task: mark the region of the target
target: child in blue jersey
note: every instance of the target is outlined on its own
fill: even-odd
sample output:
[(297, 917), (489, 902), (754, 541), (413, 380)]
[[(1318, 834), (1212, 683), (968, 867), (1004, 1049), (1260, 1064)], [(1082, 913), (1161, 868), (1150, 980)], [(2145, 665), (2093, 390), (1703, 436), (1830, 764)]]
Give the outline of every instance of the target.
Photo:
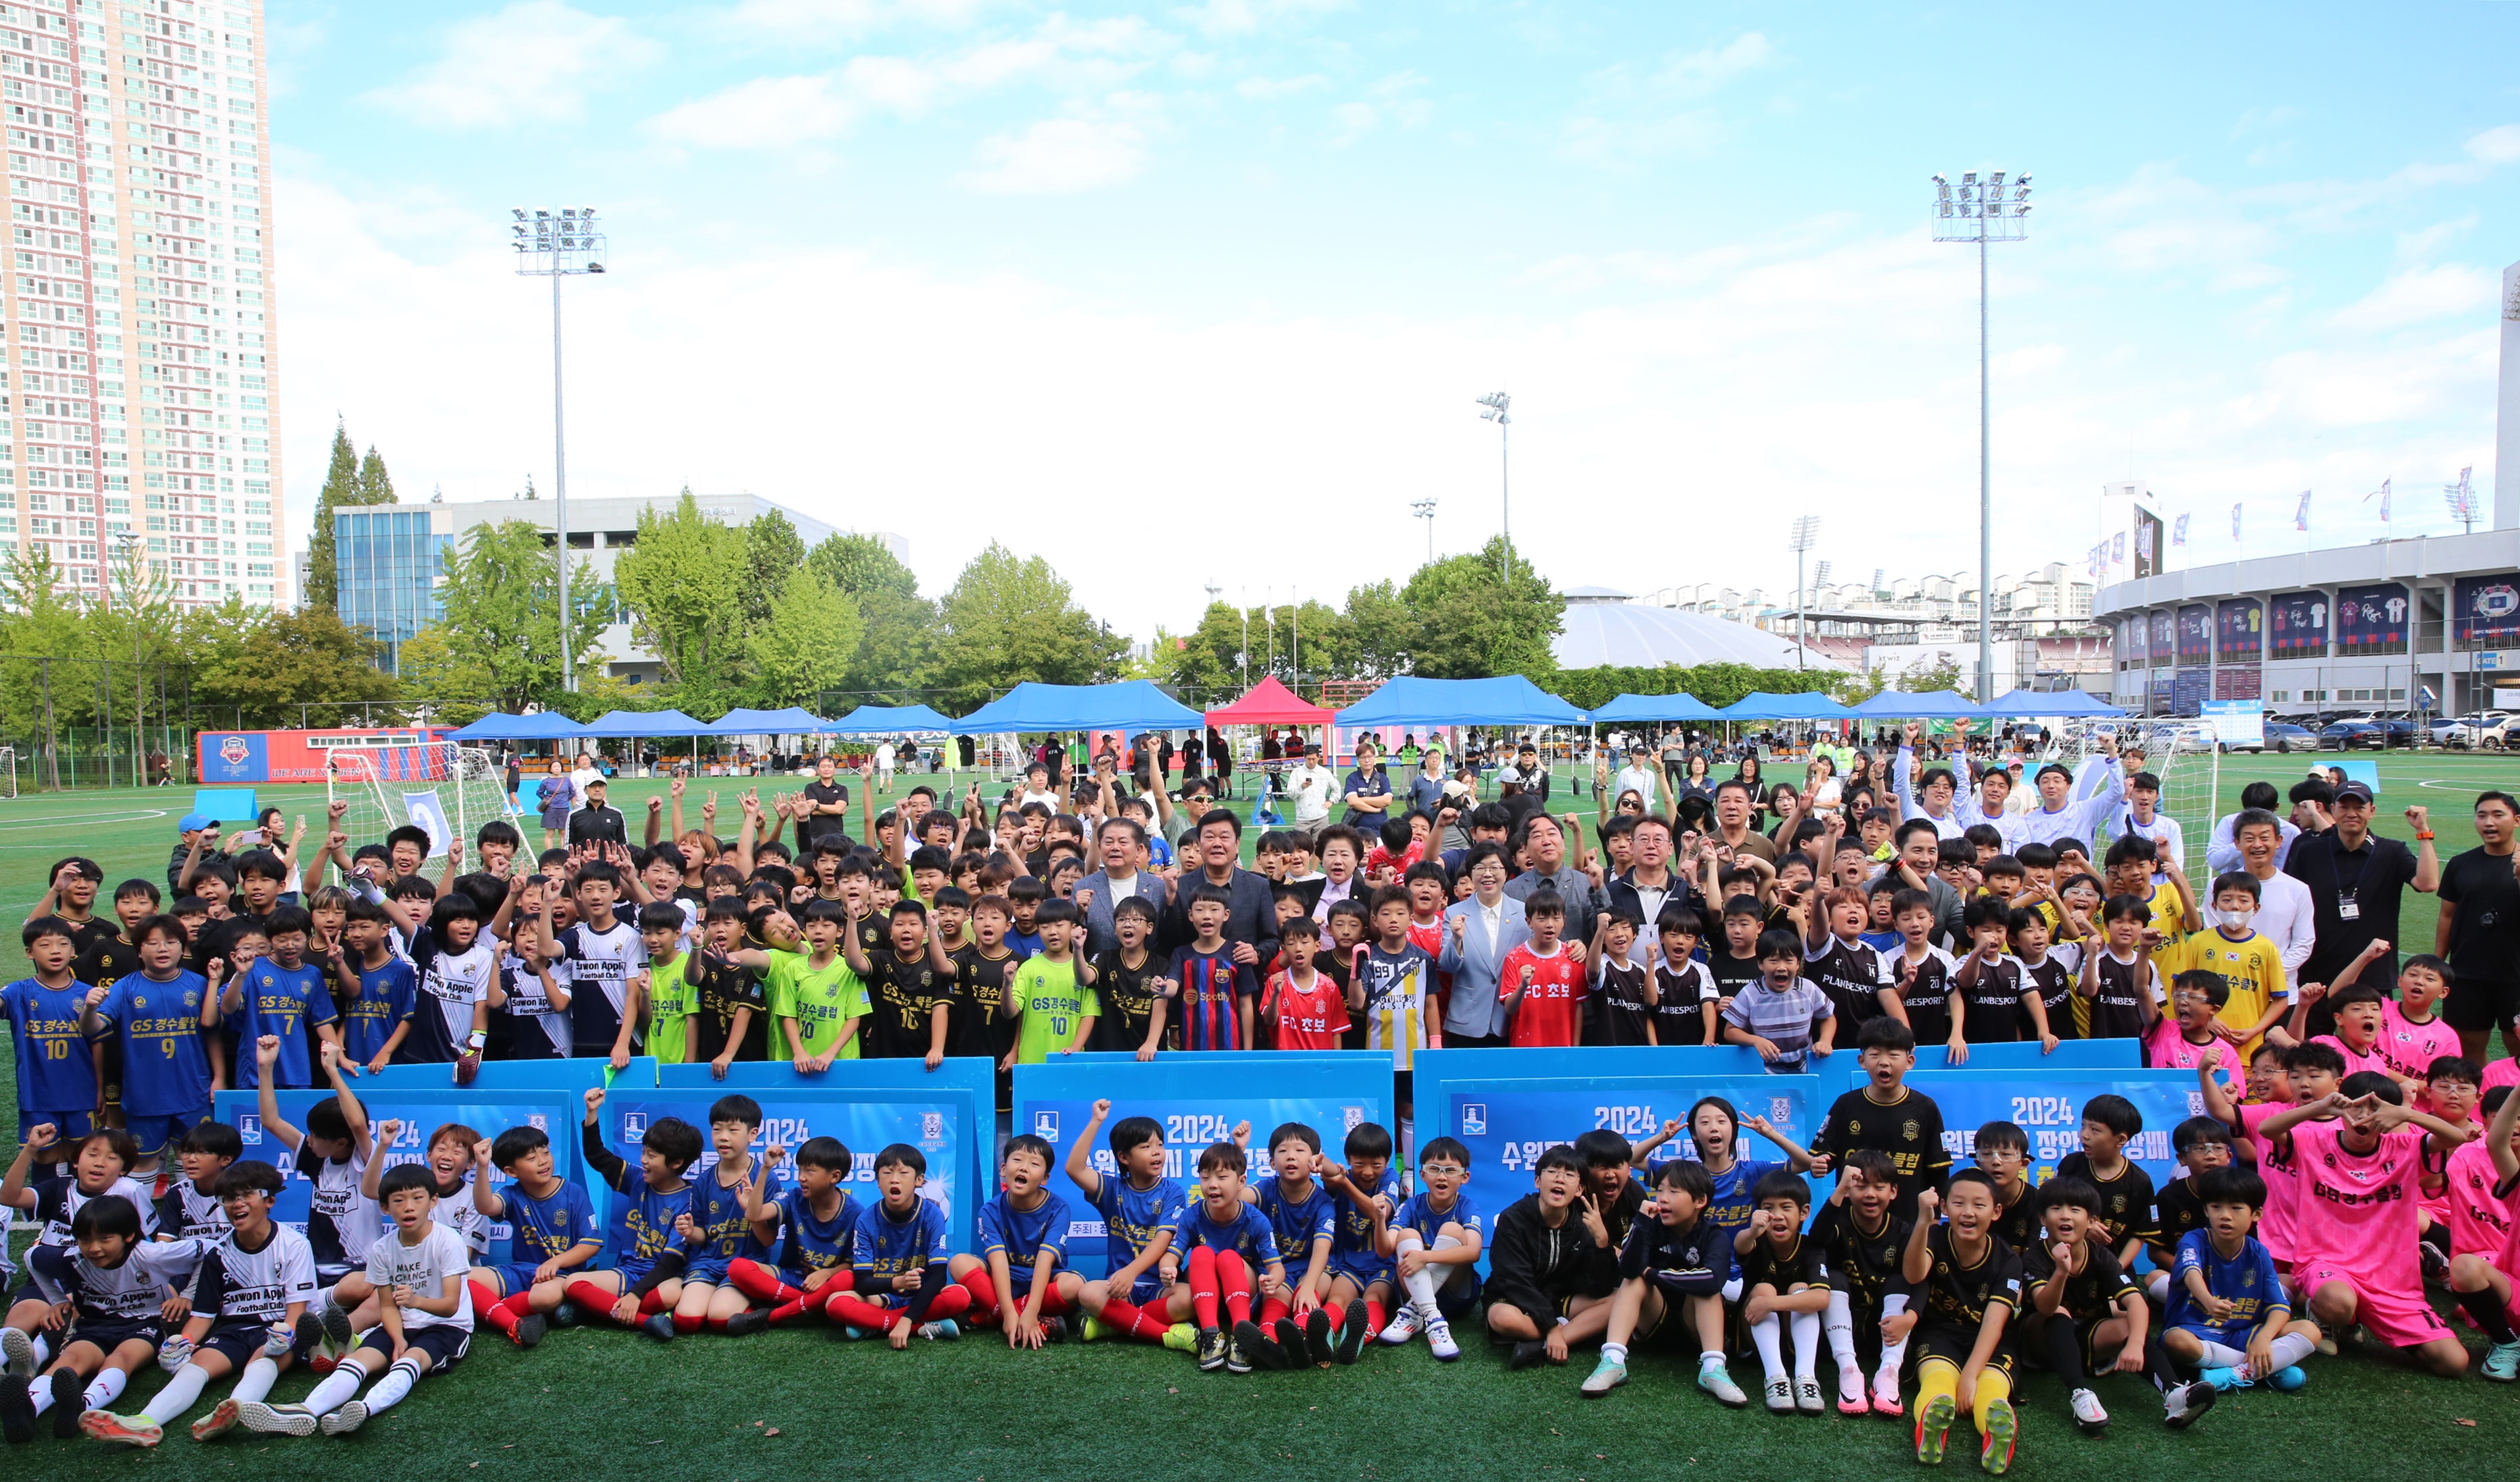
[[(844, 1187), (853, 1175), (853, 1156), (837, 1139), (826, 1136), (809, 1139), (796, 1151), (796, 1185), (769, 1200), (762, 1196), (787, 1155), (783, 1145), (774, 1143), (766, 1149), (764, 1177), (753, 1183), (747, 1212), (752, 1227), (755, 1254), (730, 1262), (729, 1280), (756, 1301), (772, 1304), (761, 1316), (765, 1325), (784, 1325), (811, 1315), (821, 1316), (832, 1296), (853, 1289), (858, 1202)], [(729, 1332), (749, 1331), (751, 1325), (741, 1318), (729, 1321)], [(775, 1268), (766, 1261), (773, 1249), (777, 1252)]]
[[(678, 1228), (686, 1238), (687, 1264), (677, 1286), (660, 1287), (660, 1295), (670, 1304), (676, 1332), (685, 1335), (703, 1329), (726, 1333), (735, 1318), (746, 1317), (751, 1298), (729, 1280), (729, 1265), (753, 1247), (747, 1205), (758, 1172), (749, 1148), (763, 1119), (760, 1106), (751, 1097), (730, 1093), (711, 1103), (709, 1138), (716, 1155), (712, 1169), (695, 1183), (691, 1206)], [(767, 1325), (765, 1319), (745, 1322), (738, 1332), (749, 1332)]]
[[(243, 967), (225, 990), (220, 1010), (234, 1019), (240, 1045), (251, 1045), (267, 1035), (280, 1040), (280, 1055), (273, 1071), (281, 1089), (301, 1089), (315, 1084), (316, 1044), (338, 1041), (338, 1017), (323, 970), (303, 960), (313, 923), (302, 908), (282, 905), (271, 912), (264, 924), (268, 955)], [(250, 1057), (240, 1055), (238, 1083), (242, 1087), (256, 1086), (261, 1067)]]
[(1393, 1146), (1390, 1132), (1377, 1124), (1364, 1121), (1348, 1133), (1343, 1144), (1345, 1166), (1323, 1160), (1321, 1177), (1333, 1197), (1333, 1224), (1327, 1304), (1333, 1312), (1338, 1333), (1331, 1357), (1340, 1364), (1354, 1364), (1365, 1343), (1378, 1334), (1399, 1289), (1396, 1270), (1382, 1249), (1383, 1231), (1401, 1203), (1400, 1181), (1391, 1166)]
[(571, 1274), (587, 1266), (602, 1250), (603, 1236), (585, 1187), (559, 1176), (548, 1135), (543, 1129), (527, 1125), (503, 1130), (490, 1146), (488, 1164), (513, 1180), (504, 1190), (496, 1188), (486, 1169), (475, 1175), (472, 1195), (476, 1209), (486, 1219), (507, 1224), (512, 1232), (509, 1263), (472, 1271), (474, 1309), (481, 1319), (519, 1347), (533, 1348), (546, 1333), (550, 1315), (563, 1303)]
[(1329, 1261), (1337, 1214), (1337, 1199), (1315, 1179), (1323, 1164), (1319, 1132), (1304, 1123), (1288, 1122), (1269, 1134), (1270, 1162), (1275, 1176), (1246, 1187), (1245, 1197), (1269, 1217), (1282, 1257), (1302, 1263), (1302, 1274), (1284, 1293), (1264, 1298), (1256, 1323), (1261, 1338), (1249, 1356), (1266, 1369), (1291, 1369), (1308, 1358), (1324, 1368), (1334, 1361), (1333, 1333), (1339, 1315), (1325, 1305), (1331, 1279)]
[(980, 1256), (955, 1255), (948, 1270), (971, 1293), (970, 1322), (997, 1322), (1013, 1348), (1032, 1347), (1065, 1339), (1065, 1314), (1076, 1307), (1083, 1280), (1065, 1268), (1069, 1210), (1065, 1201), (1050, 1191), (1047, 1183), (1056, 1151), (1048, 1141), (1029, 1133), (1012, 1136), (1001, 1157), (1002, 1191), (978, 1210)]
[[(2212, 1405), (2219, 1393), (2261, 1381), (2277, 1390), (2295, 1390), (2308, 1381), (2299, 1365), (2317, 1347), (2319, 1331), (2317, 1323), (2295, 1320), (2272, 1254), (2251, 1233), (2268, 1195), (2264, 1178), (2244, 1165), (2210, 1168), (2196, 1179), (2206, 1225), (2181, 1238), (2164, 1329), (2147, 1355), (2147, 1370), (2165, 1397), (2167, 1424), (2182, 1429)], [(2195, 1381), (2184, 1382), (2182, 1365), (2202, 1370)]]
[(138, 1171), (155, 1173), (166, 1149), (194, 1126), (209, 1118), (212, 1078), (208, 1043), (219, 1022), (217, 984), (225, 966), (213, 959), (208, 977), (184, 970), (180, 966), (190, 944), (181, 922), (170, 915), (149, 917), (134, 932), (142, 969), (112, 984), (90, 987), (80, 1014), (81, 1030), (91, 1041), (112, 1036), (122, 1063), (122, 1105), (125, 1125), (139, 1152)]
[(1281, 1295), (1284, 1290), (1283, 1267), (1269, 1218), (1242, 1199), (1248, 1164), (1243, 1150), (1231, 1141), (1208, 1145), (1197, 1162), (1201, 1197), (1190, 1203), (1175, 1225), (1175, 1244), (1183, 1252), (1181, 1274), (1166, 1301), (1174, 1321), (1193, 1316), (1197, 1326), (1197, 1365), (1202, 1371), (1249, 1372), (1262, 1336), (1251, 1316), (1254, 1281), (1264, 1295)]
[(346, 1060), (374, 1072), (385, 1068), (411, 1032), (417, 983), (412, 963), (392, 953), (388, 940), (388, 920), (382, 906), (355, 896), (346, 905), (340, 950), (329, 963), (338, 995), (341, 1038)]
[[(1738, 1302), (1740, 1295), (1739, 1264), (1732, 1237), (1749, 1225), (1756, 1203), (1753, 1193), (1761, 1181), (1774, 1172), (1806, 1173), (1816, 1166), (1816, 1158), (1806, 1149), (1778, 1132), (1764, 1117), (1751, 1117), (1744, 1124), (1728, 1099), (1708, 1095), (1693, 1104), (1686, 1121), (1665, 1120), (1658, 1134), (1637, 1145), (1634, 1155), (1639, 1172), (1649, 1176), (1650, 1152), (1686, 1128), (1690, 1142), (1683, 1156), (1692, 1155), (1708, 1173), (1713, 1190), (1705, 1217), (1720, 1238), (1719, 1244), (1727, 1265), (1726, 1301)], [(1739, 1155), (1739, 1129), (1745, 1125), (1787, 1154), (1782, 1161), (1747, 1158)]]
[[(25, 1132), (25, 1141), (0, 1184), (0, 1207), (31, 1214), (43, 1226), (35, 1243), (38, 1250), (71, 1243), (73, 1218), (91, 1201), (110, 1196), (123, 1197), (139, 1208), (144, 1223), (155, 1222), (143, 1186), (128, 1176), (137, 1158), (130, 1137), (119, 1130), (96, 1129), (68, 1141), (70, 1173), (28, 1183), (28, 1171), (39, 1158), (49, 1165), (59, 1160), (45, 1153), (57, 1138), (57, 1128), (41, 1123)], [(29, 1276), (11, 1298), (6, 1326), (0, 1328), (0, 1349), (9, 1371), (24, 1375), (46, 1363), (60, 1336), (54, 1307)]]
[(581, 1321), (605, 1316), (659, 1341), (672, 1341), (676, 1328), (657, 1288), (682, 1274), (686, 1258), (677, 1226), (689, 1211), (694, 1191), (685, 1175), (701, 1150), (700, 1133), (679, 1117), (656, 1117), (643, 1135), (638, 1167), (633, 1168), (604, 1144), (598, 1117), (607, 1094), (600, 1088), (584, 1092), (585, 1118), (581, 1128), (582, 1153), (590, 1169), (622, 1198), (614, 1199), (606, 1239), (617, 1253), (614, 1269), (588, 1273), (568, 1282), (565, 1294)]
[(1165, 1146), (1159, 1123), (1144, 1115), (1124, 1118), (1110, 1129), (1106, 1168), (1098, 1167), (1090, 1149), (1113, 1104), (1102, 1099), (1066, 1153), (1063, 1170), (1101, 1216), (1104, 1217), (1106, 1277), (1082, 1285), (1080, 1303), (1090, 1315), (1082, 1334), (1088, 1342), (1108, 1334), (1188, 1349), (1195, 1335), (1185, 1326), (1177, 1328), (1162, 1305), (1181, 1261), (1174, 1244), (1174, 1228), (1187, 1206), (1182, 1185), (1165, 1175)]
[(1448, 1319), (1466, 1315), (1476, 1304), (1480, 1285), (1475, 1267), (1487, 1235), (1484, 1217), (1462, 1190), (1471, 1176), (1467, 1147), (1450, 1137), (1438, 1137), (1420, 1147), (1418, 1190), (1388, 1222), (1384, 1245), (1411, 1299), (1378, 1335), (1385, 1344), (1404, 1345), (1422, 1328), (1435, 1358), (1448, 1363), (1461, 1355)]
[(69, 1137), (84, 1137), (100, 1102), (104, 1046), (90, 1043), (80, 1028), (81, 1007), (88, 989), (75, 980), (72, 965), (77, 953), (76, 940), (68, 924), (58, 917), (42, 917), (24, 925), (21, 938), (35, 974), (0, 987), (0, 1012), (8, 1016), (15, 1055), (21, 1145), (27, 1128), (49, 1123)]
[(904, 1349), (914, 1334), (933, 1340), (953, 1340), (961, 1334), (955, 1319), (969, 1309), (970, 1290), (953, 1283), (948, 1273), (949, 1234), (944, 1210), (919, 1193), (925, 1177), (925, 1156), (914, 1145), (894, 1143), (878, 1153), (876, 1172), (880, 1198), (861, 1212), (855, 1234), (855, 1290), (833, 1294), (825, 1313), (847, 1325), (884, 1334), (893, 1349)]

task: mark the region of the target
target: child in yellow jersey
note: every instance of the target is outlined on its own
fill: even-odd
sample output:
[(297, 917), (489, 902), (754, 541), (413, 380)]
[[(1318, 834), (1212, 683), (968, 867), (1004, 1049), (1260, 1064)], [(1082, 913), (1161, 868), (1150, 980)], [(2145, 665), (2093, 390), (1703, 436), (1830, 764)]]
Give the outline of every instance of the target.
[(693, 965), (693, 955), (676, 950), (685, 923), (680, 909), (669, 902), (652, 902), (640, 908), (639, 926), (649, 965), (635, 995), (648, 1012), (644, 1044), (659, 1063), (684, 1063), (696, 1058), (697, 993), (686, 976), (686, 967)]
[(2217, 1014), (2248, 1054), (2289, 1010), (2289, 988), (2277, 946), (2250, 924), (2260, 898), (2260, 881), (2244, 872), (2233, 870), (2217, 877), (2212, 888), (2217, 925), (2190, 933), (2165, 956), (2176, 962), (2163, 964), (2169, 976), (2188, 971), (2210, 972), (2224, 983), (2229, 996)]

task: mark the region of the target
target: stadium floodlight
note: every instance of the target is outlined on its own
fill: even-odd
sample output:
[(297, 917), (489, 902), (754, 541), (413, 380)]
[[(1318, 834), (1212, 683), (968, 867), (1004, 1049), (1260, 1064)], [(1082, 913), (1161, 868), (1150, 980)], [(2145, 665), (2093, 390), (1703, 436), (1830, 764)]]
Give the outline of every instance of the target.
[(2452, 517), (2461, 521), (2463, 533), (2472, 533), (2474, 523), (2482, 515), (2481, 503), (2471, 483), (2472, 467), (2462, 469), (2457, 481), (2443, 487)]
[(1789, 549), (1796, 555), (1797, 576), (1797, 669), (1807, 669), (1807, 610), (1805, 598), (1804, 567), (1805, 556), (1816, 546), (1820, 520), (1818, 516), (1802, 516), (1794, 520), (1789, 538)]
[(1433, 560), (1432, 529), (1437, 501), (1432, 497), (1424, 497), (1413, 502), (1411, 506), (1415, 516), (1424, 521), (1427, 541), (1427, 563), (1431, 564)]
[(1990, 581), (1992, 568), (1991, 419), (1988, 342), (1988, 245), (2025, 240), (2032, 178), (2025, 172), (2014, 175), (2007, 186), (2004, 171), (1993, 171), (1982, 180), (1978, 171), (1967, 171), (1956, 187), (1941, 173), (1931, 177), (1935, 190), (1933, 229), (1934, 241), (1972, 244), (1979, 247), (1980, 286), (1981, 454), (1979, 598), (1978, 606), (1979, 656), (1976, 696), (1982, 703), (1994, 697)]
[(555, 513), (560, 630), (564, 690), (575, 690), (570, 645), (567, 565), (569, 536), (565, 499), (564, 425), (562, 388), (562, 282), (564, 277), (605, 274), (608, 241), (593, 207), (564, 207), (558, 210), (512, 208), (511, 241), (520, 276), (545, 276), (551, 280), (554, 361)]
[(1508, 437), (1510, 396), (1502, 389), (1477, 399), (1476, 404), (1482, 407), (1481, 419), (1496, 423), (1500, 429), (1501, 507), (1501, 527), (1507, 549), (1508, 576), (1510, 571), (1509, 493)]

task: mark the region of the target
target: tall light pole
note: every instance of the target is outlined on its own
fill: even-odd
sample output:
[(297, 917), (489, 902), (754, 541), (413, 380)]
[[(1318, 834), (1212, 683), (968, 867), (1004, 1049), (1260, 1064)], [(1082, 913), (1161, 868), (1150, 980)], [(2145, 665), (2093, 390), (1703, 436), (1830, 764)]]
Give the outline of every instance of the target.
[(1988, 337), (1988, 247), (1990, 243), (2021, 241), (2025, 238), (2031, 176), (2020, 173), (2007, 185), (2004, 171), (1995, 171), (1984, 177), (1970, 170), (1956, 187), (1943, 174), (1932, 177), (1937, 192), (1933, 221), (1934, 241), (1975, 244), (1979, 248), (1980, 285), (1981, 459), (1979, 595), (1979, 651), (1977, 698), (1983, 703), (1994, 698), (1991, 611), (1991, 434)]
[(1815, 515), (1796, 517), (1791, 528), (1789, 547), (1796, 556), (1797, 573), (1797, 670), (1807, 669), (1807, 610), (1805, 603), (1804, 561), (1807, 553), (1815, 547), (1820, 520)]
[(1432, 497), (1424, 497), (1413, 502), (1411, 506), (1415, 516), (1424, 521), (1427, 545), (1427, 563), (1431, 564), (1433, 559), (1432, 526), (1437, 501)]
[(1507, 553), (1507, 575), (1510, 574), (1509, 482), (1509, 395), (1502, 389), (1477, 399), (1477, 404), (1484, 408), (1480, 415), (1482, 420), (1491, 421), (1498, 425), (1500, 432), (1501, 526)]
[(564, 690), (574, 691), (567, 572), (568, 529), (565, 499), (562, 313), (562, 281), (564, 277), (605, 273), (608, 240), (598, 227), (594, 208), (534, 209), (513, 208), (512, 239), (519, 276), (546, 276), (551, 280), (554, 367), (555, 485), (560, 629)]

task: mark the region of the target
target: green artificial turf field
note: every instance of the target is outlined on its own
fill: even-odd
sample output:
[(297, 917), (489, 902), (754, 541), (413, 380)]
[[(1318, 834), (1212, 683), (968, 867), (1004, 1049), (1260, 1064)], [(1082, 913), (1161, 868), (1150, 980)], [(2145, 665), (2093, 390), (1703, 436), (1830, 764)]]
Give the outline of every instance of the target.
[[(844, 1476), (979, 1481), (1177, 1473), (1241, 1479), (1712, 1478), (1734, 1482), (1908, 1473), (1905, 1423), (1725, 1413), (1692, 1389), (1693, 1356), (1641, 1349), (1629, 1387), (1598, 1402), (1575, 1393), (1591, 1355), (1564, 1369), (1513, 1373), (1469, 1331), (1461, 1363), (1436, 1365), (1423, 1346), (1371, 1352), (1353, 1370), (1200, 1375), (1186, 1355), (1138, 1346), (1073, 1345), (1018, 1356), (985, 1335), (895, 1353), (818, 1329), (657, 1344), (620, 1331), (566, 1330), (525, 1355), (488, 1334), (454, 1374), (425, 1381), (411, 1399), (349, 1440), (234, 1438), (202, 1447), (179, 1432), (151, 1455), (47, 1438), (5, 1459), (50, 1480), (112, 1476), (316, 1476), (339, 1466), (424, 1477), (749, 1479)], [(2026, 1478), (2279, 1477), (2325, 1455), (2413, 1477), (2462, 1477), (2507, 1464), (2520, 1441), (2520, 1386), (2434, 1380), (2353, 1353), (2313, 1361), (2303, 1393), (2231, 1395), (2184, 1435), (2161, 1427), (2157, 1399), (2138, 1377), (2110, 1377), (2097, 1386), (2117, 1420), (2100, 1440), (2072, 1431), (2060, 1388), (2041, 1375), (2024, 1383), (2022, 1447), (2012, 1474)], [(187, 789), (31, 795), (0, 805), (0, 903), (21, 914), (41, 894), (43, 865), (73, 851), (99, 859), (111, 882), (134, 874), (159, 879)], [(2477, 787), (2520, 784), (2520, 760), (2428, 755), (2383, 761), (2383, 832), (2406, 834), (2396, 810), (2416, 798), (2434, 805), (2444, 857), (2475, 844), (2465, 815)], [(2228, 811), (2245, 781), (2298, 779), (2311, 757), (2227, 758), (2219, 802)], [(2433, 910), (2418, 896), (2406, 910), (2409, 949), (2429, 948)], [(618, 785), (615, 801), (636, 823), (659, 782)], [(278, 788), (271, 800), (320, 819), (320, 788)], [(1474, 1177), (1472, 1192), (1499, 1209), (1523, 1188)], [(116, 1408), (135, 1412), (159, 1378), (152, 1367)], [(1975, 1444), (1961, 1435), (1946, 1467), (1972, 1473)], [(299, 1398), (312, 1381), (292, 1374), (276, 1398)], [(1735, 1360), (1735, 1379), (1754, 1380), (1756, 1360)], [(13, 938), (6, 946), (12, 975), (24, 969)], [(2191, 827), (2190, 858), (2202, 856), (2202, 830)]]

